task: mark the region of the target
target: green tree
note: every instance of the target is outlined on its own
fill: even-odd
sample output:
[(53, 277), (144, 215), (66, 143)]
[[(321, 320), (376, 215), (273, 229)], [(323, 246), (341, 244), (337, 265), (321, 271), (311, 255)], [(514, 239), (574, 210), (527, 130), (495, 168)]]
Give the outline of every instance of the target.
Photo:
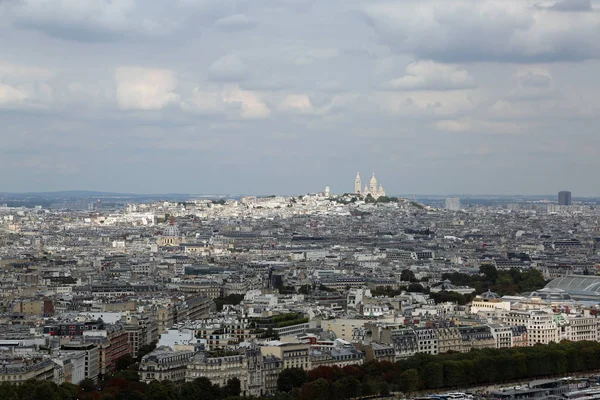
[(444, 385), (451, 387), (459, 387), (463, 385), (464, 381), (464, 377), (462, 368), (460, 368), (460, 365), (457, 361), (449, 360), (444, 362), (443, 366), (444, 378)]
[(137, 357), (137, 361), (140, 362), (141, 360), (145, 355), (150, 353), (156, 349), (157, 341), (152, 341), (154, 342), (144, 345), (143, 345), (138, 348)]
[(94, 381), (92, 379), (86, 378), (79, 383), (80, 388), (85, 392), (89, 393), (95, 391), (96, 389), (96, 385)]
[(421, 293), (425, 292), (424, 288), (421, 284), (417, 283), (411, 283), (408, 287), (408, 292), (414, 292)]
[(153, 381), (146, 387), (145, 394), (145, 400), (178, 400), (177, 388), (175, 386), (172, 382), (166, 381), (159, 382), (157, 381)]
[(401, 272), (401, 281), (410, 282), (416, 281), (416, 278), (414, 274), (411, 270), (407, 269), (406, 269)]
[(360, 381), (354, 377), (350, 376), (345, 376), (335, 382), (335, 391), (340, 398), (353, 398), (359, 396), (360, 392)]
[(310, 293), (312, 286), (308, 284), (304, 285), (303, 285), (298, 289), (298, 293), (302, 294), (307, 295)]
[(222, 311), (225, 304), (226, 305), (239, 305), (244, 298), (244, 295), (238, 294), (231, 294), (229, 295), (224, 297), (220, 297), (213, 300), (215, 302), (217, 311)]
[(361, 396), (371, 396), (377, 394), (378, 390), (378, 385), (376, 381), (369, 377), (366, 377), (363, 381), (361, 385)]
[(377, 386), (378, 390), (378, 394), (381, 396), (388, 396), (390, 393), (389, 388), (389, 384), (385, 381), (380, 381)]
[(418, 370), (413, 368), (414, 369), (409, 369), (402, 372), (400, 376), (400, 390), (405, 393), (411, 393), (417, 391), (419, 386), (419, 375)]
[[(70, 383), (64, 382), (58, 387), (57, 392), (63, 400), (73, 400), (77, 399), (79, 392), (79, 387), (76, 385)], [(0, 398), (4, 398), (1, 395)]]
[(443, 387), (444, 383), (444, 379), (443, 368), (441, 364), (437, 363), (429, 363), (423, 368), (422, 375), (422, 379), (424, 383), (426, 388), (430, 389), (434, 389), (438, 388)]
[(136, 390), (129, 389), (125, 389), (125, 390), (118, 391), (114, 397), (115, 400), (144, 400), (144, 398), (143, 394)]
[(240, 396), (241, 392), (241, 384), (240, 380), (236, 377), (235, 377), (228, 380), (227, 381), (225, 386), (222, 390), (225, 397), (229, 397), (227, 396), (233, 397)]
[(486, 280), (492, 284), (492, 285), (496, 284), (496, 281), (498, 277), (498, 272), (494, 266), (492, 265), (485, 264), (480, 266), (480, 272), (485, 276)]
[(19, 395), (16, 386), (7, 382), (4, 382), (0, 383), (0, 399), (13, 400), (19, 400)]
[(307, 381), (308, 377), (307, 372), (300, 368), (287, 368), (282, 371), (279, 376), (277, 382), (278, 391), (290, 393), (292, 389), (301, 387)]
[(123, 379), (127, 381), (134, 382), (139, 382), (140, 378), (140, 377), (138, 372), (133, 370), (127, 369), (128, 370), (124, 370), (117, 372), (114, 376), (114, 378), (118, 378)]
[(63, 400), (58, 392), (58, 386), (54, 383), (50, 381), (27, 380), (18, 387), (19, 397), (20, 400), (36, 400), (40, 399), (55, 400)]
[(125, 354), (116, 360), (115, 365), (116, 372), (117, 371), (122, 371), (127, 369), (132, 365), (135, 363), (135, 359), (133, 358), (131, 354)]

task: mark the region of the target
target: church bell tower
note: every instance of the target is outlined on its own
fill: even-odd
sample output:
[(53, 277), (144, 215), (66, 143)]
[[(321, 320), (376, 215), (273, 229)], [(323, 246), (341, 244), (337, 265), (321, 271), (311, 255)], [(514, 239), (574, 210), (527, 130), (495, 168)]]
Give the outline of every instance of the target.
[(355, 191), (354, 189), (355, 194), (361, 194), (361, 179), (359, 174), (358, 171), (355, 180)]

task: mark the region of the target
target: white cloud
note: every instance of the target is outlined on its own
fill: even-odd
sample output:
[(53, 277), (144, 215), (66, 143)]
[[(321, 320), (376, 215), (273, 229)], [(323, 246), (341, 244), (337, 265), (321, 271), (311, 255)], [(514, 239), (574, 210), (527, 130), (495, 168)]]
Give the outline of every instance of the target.
[(54, 72), (49, 69), (41, 67), (0, 62), (0, 79), (7, 78), (18, 80), (40, 80), (44, 81), (49, 79), (54, 76)]
[(173, 73), (169, 70), (134, 67), (120, 67), (115, 72), (115, 78), (117, 86), (117, 100), (120, 108), (128, 110), (157, 110), (179, 101), (179, 95), (174, 92), (178, 83)]
[(246, 76), (246, 67), (243, 61), (235, 54), (229, 54), (224, 56), (211, 65), (208, 71), (209, 78), (214, 81), (235, 82), (244, 80)]
[(498, 121), (484, 120), (473, 118), (465, 118), (461, 119), (455, 119), (441, 120), (434, 123), (434, 126), (441, 131), (460, 133), (498, 134), (517, 134), (522, 132), (522, 126), (516, 123), (504, 121)]
[(207, 89), (196, 87), (190, 96), (185, 98), (182, 102), (182, 109), (187, 112), (191, 112), (203, 115), (221, 115), (231, 117), (247, 119), (261, 119), (266, 118), (270, 115), (271, 111), (258, 94), (252, 91), (242, 90), (237, 84), (233, 84), (217, 89)]
[(403, 77), (391, 80), (386, 84), (386, 88), (400, 90), (452, 90), (468, 89), (476, 87), (473, 79), (466, 70), (455, 66), (442, 64), (431, 61), (420, 61), (411, 63), (407, 66)]
[(314, 111), (313, 106), (310, 99), (307, 95), (296, 95), (292, 94), (285, 97), (281, 104), (279, 108), (284, 111), (292, 111), (302, 113), (310, 113)]
[(424, 91), (402, 92), (382, 91), (384, 92), (377, 92), (371, 99), (383, 110), (394, 115), (400, 115), (415, 118), (448, 118), (453, 116), (471, 112), (477, 108), (481, 103), (483, 97), (480, 93), (469, 91)]
[(230, 104), (239, 105), (241, 108), (241, 117), (248, 119), (261, 119), (269, 117), (271, 112), (269, 108), (260, 98), (256, 93), (249, 91), (242, 90), (236, 85), (224, 89), (223, 94), (223, 101)]
[(21, 91), (11, 86), (0, 83), (0, 107), (12, 107), (20, 105), (27, 99), (27, 95)]
[(191, 96), (185, 99), (182, 103), (182, 109), (185, 111), (208, 115), (222, 114), (226, 112), (228, 105), (223, 99), (223, 94), (219, 91), (210, 91), (195, 87)]
[(53, 90), (46, 81), (53, 77), (54, 73), (46, 68), (33, 66), (0, 62), (0, 106), (12, 108), (36, 108), (45, 107), (53, 101)]

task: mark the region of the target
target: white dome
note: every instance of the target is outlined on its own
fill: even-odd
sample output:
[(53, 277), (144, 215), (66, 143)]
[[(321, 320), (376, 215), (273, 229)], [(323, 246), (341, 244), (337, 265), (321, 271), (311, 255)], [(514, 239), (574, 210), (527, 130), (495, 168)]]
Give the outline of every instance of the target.
[(376, 186), (377, 184), (377, 180), (375, 176), (375, 174), (373, 174), (373, 176), (370, 181), (370, 185), (372, 186)]

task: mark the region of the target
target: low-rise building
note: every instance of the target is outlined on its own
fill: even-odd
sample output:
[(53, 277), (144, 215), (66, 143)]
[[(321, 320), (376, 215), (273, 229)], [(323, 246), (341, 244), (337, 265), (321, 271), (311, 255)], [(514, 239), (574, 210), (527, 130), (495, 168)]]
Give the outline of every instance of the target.
[(139, 366), (140, 382), (148, 383), (154, 380), (161, 381), (167, 380), (175, 382), (183, 382), (186, 377), (186, 369), (192, 358), (196, 353), (195, 351), (174, 351), (167, 347), (160, 347), (143, 357)]

